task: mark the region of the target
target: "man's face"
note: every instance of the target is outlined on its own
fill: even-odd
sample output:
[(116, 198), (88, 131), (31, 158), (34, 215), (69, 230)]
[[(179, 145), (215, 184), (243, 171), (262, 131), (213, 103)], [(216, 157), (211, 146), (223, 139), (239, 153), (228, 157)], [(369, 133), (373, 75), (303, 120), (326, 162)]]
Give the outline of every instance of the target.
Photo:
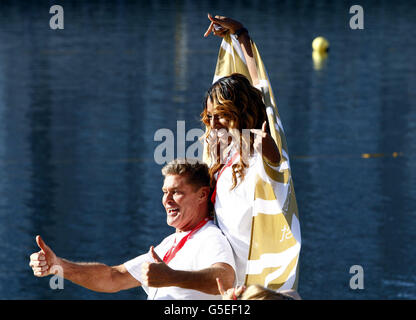
[(179, 175), (167, 175), (164, 180), (164, 184), (162, 189), (163, 193), (162, 202), (165, 208), (167, 215), (167, 224), (181, 231), (188, 231), (195, 227), (199, 222), (201, 218), (198, 208), (201, 201), (207, 201), (201, 195), (202, 188), (196, 191), (195, 192), (195, 187), (187, 183), (187, 177)]

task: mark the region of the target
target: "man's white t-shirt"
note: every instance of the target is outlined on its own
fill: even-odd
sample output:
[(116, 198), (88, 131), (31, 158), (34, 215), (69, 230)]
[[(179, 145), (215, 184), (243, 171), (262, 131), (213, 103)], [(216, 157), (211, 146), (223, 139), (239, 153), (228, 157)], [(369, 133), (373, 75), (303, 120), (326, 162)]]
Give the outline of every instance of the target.
[[(221, 231), (212, 221), (208, 221), (205, 225), (188, 239), (183, 247), (177, 252), (175, 256), (169, 263), (169, 267), (176, 270), (191, 271), (197, 271), (207, 268), (216, 263), (226, 263), (236, 270), (232, 249), (228, 241)], [(155, 288), (142, 285), (142, 287), (148, 295), (148, 300), (209, 300), (222, 299), (221, 295), (211, 295), (200, 291), (175, 287), (171, 287)], [(135, 258), (123, 264), (130, 274), (141, 283), (143, 283), (141, 276), (141, 267), (144, 262), (154, 262), (149, 252)], [(172, 247), (176, 237), (176, 244), (190, 232), (175, 233), (165, 238), (159, 245), (155, 247), (155, 251), (162, 260), (166, 253)]]

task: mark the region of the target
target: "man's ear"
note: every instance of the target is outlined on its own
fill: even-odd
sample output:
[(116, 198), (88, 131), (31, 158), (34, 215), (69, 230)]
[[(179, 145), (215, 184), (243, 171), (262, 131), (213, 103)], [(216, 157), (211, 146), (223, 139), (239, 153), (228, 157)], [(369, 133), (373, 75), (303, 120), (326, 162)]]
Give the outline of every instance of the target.
[(207, 187), (201, 187), (199, 190), (200, 195), (199, 193), (199, 195), (200, 199), (205, 201), (209, 199), (210, 191), (210, 187), (206, 186)]

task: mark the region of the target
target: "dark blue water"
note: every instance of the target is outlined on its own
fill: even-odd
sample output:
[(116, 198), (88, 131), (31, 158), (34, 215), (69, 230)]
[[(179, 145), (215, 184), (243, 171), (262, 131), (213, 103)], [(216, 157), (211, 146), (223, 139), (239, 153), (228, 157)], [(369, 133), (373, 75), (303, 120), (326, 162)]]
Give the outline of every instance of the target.
[[(158, 129), (167, 128), (176, 133), (177, 120), (185, 120), (187, 130), (201, 127), (199, 120), (202, 98), (212, 79), (220, 42), (218, 38), (202, 36), (208, 25), (207, 12), (235, 17), (245, 23), (258, 47), (269, 73), (287, 137), (302, 229), (299, 293), (306, 299), (416, 299), (415, 251), (416, 183), (416, 8), (407, 1), (361, 1), (364, 11), (364, 30), (350, 30), (349, 23), (349, 1), (238, 1), (234, 3), (219, 1), (136, 2), (130, 1), (59, 1), (64, 9), (64, 30), (51, 30), (49, 8), (54, 2), (44, 1), (22, 2), (0, 1), (0, 299), (145, 299), (141, 288), (114, 294), (94, 293), (65, 281), (63, 290), (50, 290), (48, 278), (35, 278), (28, 264), (30, 254), (36, 250), (35, 235), (40, 234), (58, 255), (74, 261), (97, 261), (112, 265), (120, 264), (146, 251), (172, 231), (166, 224), (161, 199), (161, 166), (155, 163), (153, 153), (159, 143), (152, 138)], [(321, 69), (315, 70), (311, 55), (311, 42), (319, 34), (330, 41), (330, 52)], [(349, 285), (352, 265), (362, 265), (364, 272), (364, 290), (352, 290)], [(365, 159), (364, 153), (379, 154)]]

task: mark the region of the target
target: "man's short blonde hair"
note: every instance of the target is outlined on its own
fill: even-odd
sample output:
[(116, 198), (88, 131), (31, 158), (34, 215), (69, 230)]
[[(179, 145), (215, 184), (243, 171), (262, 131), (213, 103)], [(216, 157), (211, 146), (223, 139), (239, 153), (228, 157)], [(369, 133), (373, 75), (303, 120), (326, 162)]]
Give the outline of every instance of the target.
[(178, 175), (187, 177), (187, 182), (193, 186), (197, 190), (202, 187), (211, 187), (209, 169), (207, 165), (198, 161), (194, 159), (190, 160), (184, 159), (175, 159), (165, 165), (162, 169), (162, 173), (165, 178), (168, 175)]

